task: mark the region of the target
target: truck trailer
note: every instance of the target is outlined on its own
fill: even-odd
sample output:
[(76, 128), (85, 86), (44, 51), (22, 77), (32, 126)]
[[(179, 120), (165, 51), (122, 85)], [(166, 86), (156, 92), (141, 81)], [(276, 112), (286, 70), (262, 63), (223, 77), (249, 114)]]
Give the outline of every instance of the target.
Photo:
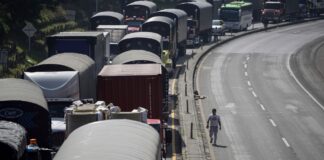
[(123, 25), (124, 23), (124, 17), (121, 13), (110, 11), (105, 11), (97, 13), (90, 18), (90, 29), (92, 30), (96, 30), (97, 26), (102, 25)]
[(153, 32), (158, 34), (162, 36), (163, 46), (162, 62), (163, 61), (167, 68), (175, 68), (177, 58), (178, 58), (177, 44), (176, 37), (176, 29), (175, 24), (172, 19), (168, 18), (169, 17), (158, 16), (154, 16), (145, 21), (142, 26), (142, 31), (147, 32)]
[(187, 40), (187, 45), (191, 45), (194, 46), (199, 45), (201, 40), (202, 40), (206, 43), (211, 41), (212, 33), (212, 6), (210, 3), (206, 2), (202, 2), (198, 1), (200, 2), (187, 2), (181, 3), (176, 6), (177, 9), (180, 9), (186, 12), (188, 16), (187, 22), (188, 28), (187, 35), (188, 33)]
[(148, 109), (148, 118), (155, 119), (159, 119), (164, 120), (163, 111), (168, 111), (168, 106), (166, 98), (168, 98), (168, 95), (164, 95), (165, 93), (164, 80), (165, 80), (164, 76), (168, 76), (163, 72), (161, 64), (124, 64), (120, 65), (106, 65), (101, 71), (98, 75), (97, 82), (97, 96), (98, 100), (107, 101), (111, 102), (115, 105), (119, 106), (123, 111), (131, 111), (136, 108), (141, 107)]
[(110, 34), (110, 58), (109, 60), (113, 59), (117, 54), (118, 56), (119, 51), (118, 46), (119, 41), (127, 34), (128, 34), (128, 29), (127, 31), (128, 26), (126, 25), (99, 25), (97, 28), (98, 31), (107, 32), (111, 33)]
[(48, 58), (36, 65), (27, 69), (24, 73), (24, 79), (28, 80), (32, 82), (41, 88), (43, 92), (49, 107), (50, 112), (52, 117), (64, 117), (64, 108), (70, 105), (73, 101), (81, 99), (96, 99), (96, 90), (95, 92), (96, 85), (96, 81), (95, 62), (89, 57), (85, 55), (74, 53), (61, 53)]
[(131, 32), (136, 32), (141, 30), (141, 26), (149, 16), (151, 14), (157, 11), (157, 7), (155, 3), (150, 1), (136, 1), (127, 5), (123, 11), (125, 17), (125, 21), (128, 26), (128, 31)]
[(101, 32), (97, 31), (97, 32), (92, 31), (90, 32), (61, 32), (57, 34), (47, 37), (48, 57), (61, 53), (70, 52), (82, 54), (87, 55), (95, 61), (96, 69), (97, 74), (101, 69), (107, 62), (110, 56), (110, 34), (107, 32)]
[[(130, 50), (120, 54), (113, 59), (112, 64), (160, 64), (162, 68), (163, 75), (168, 72), (167, 68), (164, 65), (159, 57), (155, 54), (151, 52), (143, 50)], [(166, 97), (163, 98), (165, 103), (167, 104), (168, 103), (169, 85), (169, 77), (167, 76), (163, 76), (163, 89), (164, 93), (162, 94)], [(162, 112), (168, 112), (168, 108), (163, 108), (166, 109)]]
[(162, 151), (161, 153), (162, 146), (158, 132), (153, 128), (147, 124), (140, 122), (124, 119), (126, 120), (109, 120), (94, 122), (80, 127), (70, 134), (57, 153), (54, 158), (54, 160), (69, 160), (78, 157), (79, 160), (102, 159), (138, 160), (162, 160)]
[[(26, 129), (27, 133), (27, 139), (36, 138), (40, 147), (45, 148), (51, 148), (51, 120), (46, 101), (43, 93), (41, 89), (36, 85), (26, 80), (20, 79), (8, 78), (6, 79), (0, 79), (0, 86), (1, 90), (0, 95), (0, 120), (10, 121), (16, 123), (20, 125)], [(49, 155), (42, 155), (42, 159), (48, 160)], [(1, 154), (1, 159), (4, 158)], [(22, 150), (18, 152), (23, 152)]]
[(162, 16), (167, 17), (173, 20), (174, 20), (176, 28), (176, 39), (179, 56), (182, 56), (186, 54), (186, 49), (187, 31), (187, 13), (182, 10), (178, 9), (165, 9), (161, 10), (152, 14), (151, 15), (150, 17), (158, 16)]

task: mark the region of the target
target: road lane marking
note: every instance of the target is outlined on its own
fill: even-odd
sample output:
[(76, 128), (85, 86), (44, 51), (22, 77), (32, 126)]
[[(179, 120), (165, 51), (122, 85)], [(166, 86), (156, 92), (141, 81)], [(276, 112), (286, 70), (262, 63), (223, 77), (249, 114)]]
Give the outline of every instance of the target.
[(283, 141), (287, 147), (291, 147), (290, 146), (287, 140), (283, 137), (282, 138)]
[(261, 104), (260, 105), (261, 109), (265, 111), (266, 110), (264, 106)]
[(249, 61), (250, 57), (248, 56), (247, 55), (246, 60)]
[(276, 123), (271, 119), (269, 119), (269, 120), (274, 127), (277, 127)]
[(313, 99), (314, 102), (323, 110), (324, 110), (324, 106), (308, 91), (301, 83), (297, 78), (293, 72), (291, 68), (290, 62), (291, 56), (288, 56), (290, 57), (286, 60), (288, 61), (287, 63), (287, 67), (289, 71), (291, 76), (294, 78), (297, 83), (306, 93), (311, 99)]
[(253, 95), (256, 99), (257, 95), (253, 90), (252, 92)]
[(244, 64), (244, 68), (247, 69), (247, 64)]
[(251, 82), (249, 81), (247, 81), (248, 86), (251, 86)]
[(247, 78), (248, 74), (248, 73), (246, 72), (244, 73)]

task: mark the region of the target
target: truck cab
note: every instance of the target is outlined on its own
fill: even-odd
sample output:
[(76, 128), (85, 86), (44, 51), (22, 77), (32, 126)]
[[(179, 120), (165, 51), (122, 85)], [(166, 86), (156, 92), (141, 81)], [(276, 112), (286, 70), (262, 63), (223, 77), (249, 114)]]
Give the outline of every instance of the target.
[(267, 20), (270, 21), (277, 22), (281, 22), (283, 18), (285, 8), (285, 4), (280, 1), (266, 1), (264, 4), (264, 9), (262, 11), (262, 18)]
[(142, 25), (149, 16), (151, 14), (157, 11), (157, 7), (155, 3), (150, 1), (135, 1), (135, 2), (128, 4), (123, 11), (125, 19), (125, 21), (128, 26), (128, 31), (131, 32), (137, 32), (141, 30), (141, 27)]

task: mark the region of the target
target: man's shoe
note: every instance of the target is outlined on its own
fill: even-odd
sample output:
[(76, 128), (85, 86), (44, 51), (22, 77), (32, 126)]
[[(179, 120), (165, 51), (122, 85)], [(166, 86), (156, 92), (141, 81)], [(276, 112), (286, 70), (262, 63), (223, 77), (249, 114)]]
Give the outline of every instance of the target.
[(210, 143), (212, 143), (213, 139), (212, 137), (210, 140)]
[(214, 146), (217, 146), (217, 144), (215, 143), (211, 144)]

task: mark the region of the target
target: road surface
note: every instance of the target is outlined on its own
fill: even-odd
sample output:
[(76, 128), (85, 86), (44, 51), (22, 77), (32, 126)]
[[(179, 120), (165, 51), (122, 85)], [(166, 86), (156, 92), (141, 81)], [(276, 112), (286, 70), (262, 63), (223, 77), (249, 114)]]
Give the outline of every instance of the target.
[[(203, 119), (205, 120), (211, 112), (211, 108), (217, 108), (218, 112), (222, 119), (223, 129), (219, 132), (218, 147), (209, 146), (212, 150), (212, 158), (220, 160), (275, 160), (294, 160), (298, 159), (303, 160), (322, 160), (324, 157), (324, 111), (318, 101), (304, 90), (306, 88), (296, 81), (296, 78), (292, 72), (289, 61), (291, 56), (308, 43), (324, 35), (324, 21), (317, 21), (308, 23), (277, 29), (267, 31), (240, 38), (215, 49), (207, 56), (203, 60), (197, 72), (196, 85), (201, 95), (207, 96), (206, 99), (200, 100)], [(314, 83), (313, 86), (320, 85), (324, 85)]]

